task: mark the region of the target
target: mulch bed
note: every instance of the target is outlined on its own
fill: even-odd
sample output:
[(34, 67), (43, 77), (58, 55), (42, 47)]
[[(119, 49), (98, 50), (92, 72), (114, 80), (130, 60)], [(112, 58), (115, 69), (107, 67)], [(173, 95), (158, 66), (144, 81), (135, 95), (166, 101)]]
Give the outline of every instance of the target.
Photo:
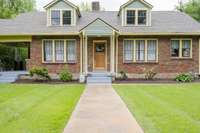
[[(172, 79), (156, 79), (152, 80), (138, 79), (129, 79), (125, 80), (117, 79), (116, 80), (112, 82), (115, 84), (176, 84), (181, 82), (178, 82)], [(200, 82), (199, 80), (196, 80), (191, 83), (197, 82)]]
[(65, 82), (58, 80), (51, 80), (47, 81), (41, 80), (36, 81), (32, 79), (19, 79), (14, 82), (12, 83), (17, 84), (15, 83), (20, 84), (83, 84), (78, 82), (80, 81), (77, 80), (69, 81), (70, 82)]

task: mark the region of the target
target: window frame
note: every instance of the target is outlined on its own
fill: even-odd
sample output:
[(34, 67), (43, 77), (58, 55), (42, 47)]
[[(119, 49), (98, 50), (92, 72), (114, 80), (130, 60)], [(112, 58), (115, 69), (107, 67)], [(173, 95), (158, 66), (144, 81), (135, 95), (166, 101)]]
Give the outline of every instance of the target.
[[(193, 57), (193, 39), (191, 38), (173, 38), (170, 40), (170, 55), (171, 59), (192, 59)], [(185, 40), (189, 40), (191, 42), (190, 47), (190, 56), (189, 57), (185, 57), (182, 55), (183, 49), (183, 41)], [(172, 43), (171, 43), (174, 39), (175, 42), (176, 40), (179, 41), (179, 56), (177, 57), (173, 57), (171, 56), (172, 52), (171, 48), (172, 50)]]
[[(149, 19), (152, 17), (150, 16), (149, 15), (150, 10), (146, 8), (125, 8), (125, 14), (124, 12), (125, 17), (122, 17), (122, 21), (126, 21), (124, 22), (125, 24), (125, 26), (148, 26), (149, 24)], [(134, 10), (135, 12), (135, 24), (127, 24), (127, 11), (129, 10)], [(146, 24), (139, 24), (138, 21), (138, 11), (146, 11)]]
[[(72, 10), (66, 9), (68, 10), (62, 10), (62, 24), (63, 26), (67, 26), (72, 25)], [(63, 15), (64, 11), (70, 11), (71, 16), (70, 19), (70, 24), (64, 24), (64, 20)], [(69, 18), (69, 17), (68, 16), (68, 18)]]
[[(77, 40), (75, 39), (43, 39), (42, 42), (42, 63), (49, 64), (67, 64), (65, 63), (69, 64), (72, 64), (77, 63)], [(63, 40), (64, 42), (64, 60), (63, 62), (57, 61), (56, 60), (56, 54), (55, 56), (56, 52), (55, 43), (56, 40)], [(47, 40), (51, 40), (52, 42), (52, 46), (53, 44), (52, 48), (53, 54), (52, 52), (53, 56), (52, 58), (54, 59), (50, 62), (48, 62), (44, 60), (44, 41), (45, 41)], [(68, 61), (67, 58), (67, 44), (66, 42), (68, 41), (71, 40), (75, 41), (75, 53), (76, 57), (74, 61)]]
[[(76, 16), (74, 14), (73, 9), (50, 9), (50, 14), (49, 12), (50, 16), (50, 21), (49, 19), (50, 23), (50, 26), (71, 26), (75, 25), (73, 21), (77, 20), (76, 19)], [(60, 24), (58, 25), (52, 25), (52, 11), (60, 11)], [(63, 24), (63, 12), (65, 11), (70, 11), (71, 13), (71, 24)]]
[[(65, 54), (66, 58), (66, 62), (71, 63), (76, 63), (77, 61), (77, 40), (75, 39), (67, 39), (69, 40), (65, 40), (66, 46), (65, 51), (66, 49), (66, 56)], [(67, 44), (68, 46), (67, 41), (74, 41), (75, 43), (75, 60), (68, 60), (68, 48)]]
[[(127, 38), (129, 39), (124, 39), (123, 42), (123, 63), (159, 63), (158, 62), (159, 54), (158, 56), (159, 51), (158, 46), (158, 41), (160, 41), (156, 38)], [(131, 61), (126, 61), (124, 57), (124, 45), (126, 40), (130, 40), (134, 41), (133, 52), (132, 51), (133, 55), (133, 60), (130, 62)], [(136, 53), (137, 55), (136, 50), (136, 40), (144, 40), (145, 44), (145, 48), (144, 52), (145, 50), (144, 57), (144, 61), (137, 61), (136, 58)], [(152, 40), (156, 41), (156, 59), (155, 61), (151, 61), (147, 59), (148, 57), (147, 58), (148, 54), (147, 56), (148, 52), (147, 47), (148, 43), (147, 45), (148, 40)]]

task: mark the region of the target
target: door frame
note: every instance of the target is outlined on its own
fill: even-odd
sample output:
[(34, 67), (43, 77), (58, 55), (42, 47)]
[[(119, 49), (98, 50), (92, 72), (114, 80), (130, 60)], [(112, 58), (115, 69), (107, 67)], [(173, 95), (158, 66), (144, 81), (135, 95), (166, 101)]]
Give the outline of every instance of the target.
[(107, 40), (93, 40), (93, 71), (97, 70), (99, 69), (95, 69), (95, 44), (98, 43), (105, 43), (105, 69), (103, 70), (107, 71)]

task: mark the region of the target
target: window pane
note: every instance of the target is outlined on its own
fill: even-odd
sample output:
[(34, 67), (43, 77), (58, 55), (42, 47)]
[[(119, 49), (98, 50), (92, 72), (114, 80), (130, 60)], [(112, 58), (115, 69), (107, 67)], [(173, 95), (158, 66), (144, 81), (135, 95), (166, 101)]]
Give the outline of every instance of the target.
[(60, 11), (54, 11), (56, 10), (52, 11), (51, 12), (51, 24), (54, 25), (60, 25)]
[(55, 40), (55, 52), (56, 58), (55, 56), (56, 60), (56, 61), (63, 62), (64, 62), (64, 40)]
[(183, 40), (182, 43), (182, 56), (185, 57), (190, 57), (191, 44), (191, 40)]
[(63, 25), (71, 25), (71, 11), (63, 11)]
[(180, 41), (178, 40), (172, 40), (171, 43), (171, 56), (174, 57), (179, 57), (179, 53)]
[(53, 45), (52, 40), (46, 40), (42, 43), (44, 43), (43, 47), (44, 46), (43, 50), (44, 48), (44, 61), (47, 62), (52, 62), (53, 60), (52, 48), (53, 49), (52, 43)]
[(138, 12), (138, 24), (141, 25), (146, 25), (146, 13), (147, 15), (146, 11), (142, 10), (141, 10), (139, 11)]
[(150, 61), (156, 61), (156, 55), (157, 49), (156, 44), (156, 40), (148, 40), (147, 43), (147, 60)]
[(127, 10), (127, 24), (131, 24), (134, 25), (135, 23), (135, 10)]
[(76, 61), (76, 41), (75, 40), (71, 40), (69, 41), (68, 39), (67, 44), (67, 60), (70, 61), (74, 61), (72, 62)]
[(134, 40), (124, 40), (124, 61), (133, 61), (133, 52)]
[(145, 41), (143, 40), (136, 40), (136, 61), (144, 61), (145, 59)]

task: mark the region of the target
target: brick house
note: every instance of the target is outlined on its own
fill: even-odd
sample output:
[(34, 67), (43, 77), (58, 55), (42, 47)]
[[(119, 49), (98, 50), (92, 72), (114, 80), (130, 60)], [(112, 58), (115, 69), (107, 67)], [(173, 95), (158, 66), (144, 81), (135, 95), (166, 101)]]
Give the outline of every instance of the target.
[(114, 76), (118, 75), (121, 70), (127, 73), (129, 77), (142, 77), (145, 70), (153, 69), (158, 73), (157, 77), (162, 78), (172, 78), (180, 73), (193, 72), (200, 74), (200, 24), (189, 16), (183, 13), (176, 11), (152, 11), (153, 6), (144, 0), (130, 0), (119, 8), (119, 11), (99, 11), (99, 2), (92, 2), (92, 12), (81, 12), (77, 6), (66, 0), (55, 0), (45, 6), (45, 12), (32, 12), (22, 14), (11, 20), (0, 20), (0, 42), (29, 42), (29, 47), (30, 59), (27, 59), (27, 68), (30, 69), (34, 67), (44, 67), (48, 68), (49, 72), (53, 74), (58, 74), (67, 63), (69, 69), (73, 74), (75, 78), (79, 78), (79, 76), (86, 76), (92, 72), (107, 72)]

